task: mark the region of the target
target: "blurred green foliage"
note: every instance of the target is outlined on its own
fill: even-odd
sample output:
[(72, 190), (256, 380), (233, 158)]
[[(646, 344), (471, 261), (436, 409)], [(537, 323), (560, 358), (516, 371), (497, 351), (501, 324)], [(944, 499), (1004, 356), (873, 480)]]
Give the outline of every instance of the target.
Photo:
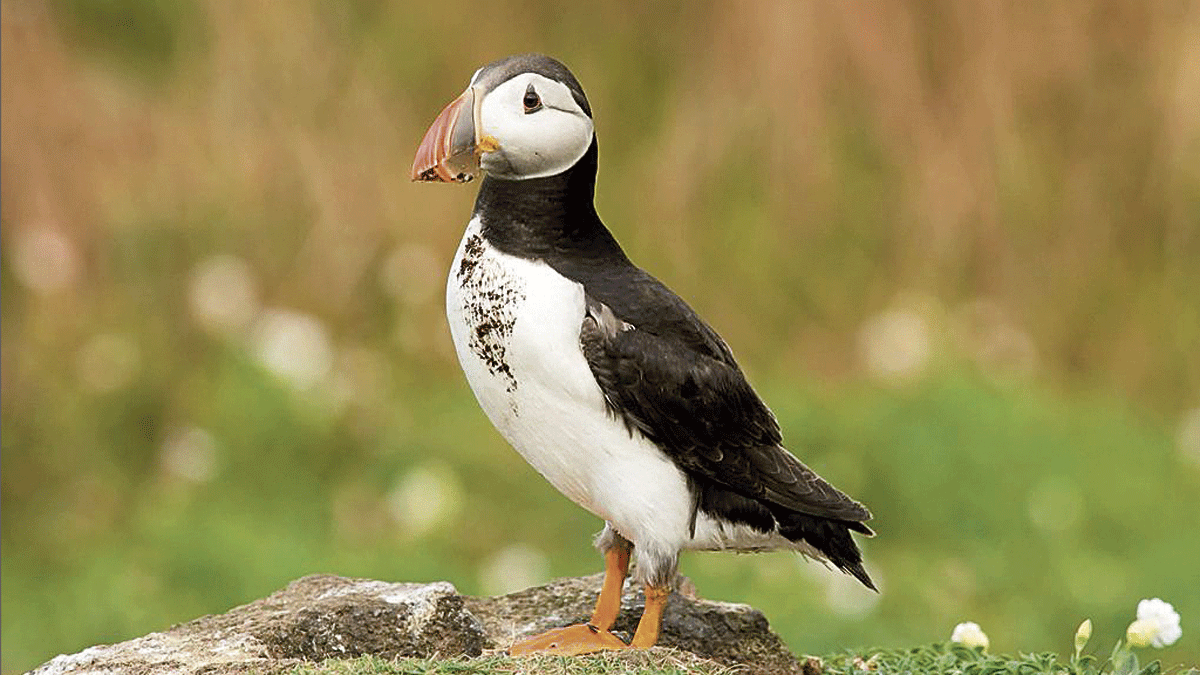
[(1066, 650), (1065, 637), (1087, 616), (1099, 635), (1121, 636), (1141, 597), (1163, 596), (1183, 614), (1184, 640), (1161, 654), (1167, 664), (1200, 660), (1193, 621), (1200, 613), (1200, 264), (1200, 80), (1193, 49), (1200, 25), (1195, 3), (1116, 3), (1090, 9), (1067, 0), (1001, 7), (949, 3), (591, 3), (586, 10), (518, 0), (472, 9), (380, 1), (256, 3), (61, 0), (48, 4), (4, 0), (2, 11), (2, 421), (3, 672), (22, 671), (58, 653), (124, 639), (257, 598), (308, 572), (404, 580), (447, 579), (468, 593), (600, 569), (588, 538), (601, 524), (556, 494), (493, 433), (457, 371), (442, 316), (441, 284), (474, 192), (409, 184), (409, 161), (424, 128), (481, 64), (515, 51), (544, 50), (571, 65), (590, 95), (601, 145), (600, 211), (633, 258), (688, 298), (729, 340), (802, 459), (874, 509), (879, 536), (864, 545), (879, 597), (793, 555), (688, 555), (683, 566), (703, 596), (756, 604), (795, 650), (816, 654), (869, 643), (900, 647), (942, 639), (963, 619), (982, 623), (997, 651)]

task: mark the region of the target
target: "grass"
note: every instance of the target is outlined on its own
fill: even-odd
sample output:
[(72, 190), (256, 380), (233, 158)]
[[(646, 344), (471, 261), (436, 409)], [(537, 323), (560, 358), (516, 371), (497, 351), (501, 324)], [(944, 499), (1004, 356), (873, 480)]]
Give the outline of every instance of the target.
[[(296, 667), (287, 675), (505, 675), (517, 673), (544, 673), (550, 675), (728, 675), (753, 672), (747, 669), (728, 667), (673, 650), (656, 648), (651, 651), (571, 657), (540, 656), (517, 658), (500, 655), (490, 655), (475, 659), (444, 660), (436, 659), (400, 659), (389, 661), (373, 657), (327, 661), (323, 663)], [(866, 649), (802, 659), (804, 675), (1087, 675), (1097, 672), (1090, 656), (1076, 662), (1051, 653), (996, 655), (949, 643), (937, 643), (902, 649)], [(1200, 672), (1193, 668), (1177, 667), (1165, 669), (1155, 661), (1134, 672), (1138, 675), (1157, 675), (1164, 672), (1185, 675)]]
[(373, 657), (363, 657), (350, 660), (332, 660), (319, 664), (300, 666), (288, 671), (288, 675), (504, 675), (522, 673), (545, 673), (549, 675), (596, 675), (622, 673), (633, 675), (728, 675), (743, 671), (725, 666), (679, 651), (657, 648), (647, 652), (613, 653), (575, 657), (565, 657), (541, 655), (516, 658), (503, 655), (487, 655), (474, 659), (398, 659), (390, 661)]

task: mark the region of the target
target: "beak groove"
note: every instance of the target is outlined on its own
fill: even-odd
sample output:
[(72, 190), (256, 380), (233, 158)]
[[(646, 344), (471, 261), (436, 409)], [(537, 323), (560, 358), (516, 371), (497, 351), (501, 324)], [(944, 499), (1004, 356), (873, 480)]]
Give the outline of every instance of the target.
[(411, 179), (417, 182), (469, 182), (480, 172), (478, 152), (477, 154), (476, 97), (473, 87), (469, 89), (445, 107), (429, 128), (419, 146), (412, 166)]

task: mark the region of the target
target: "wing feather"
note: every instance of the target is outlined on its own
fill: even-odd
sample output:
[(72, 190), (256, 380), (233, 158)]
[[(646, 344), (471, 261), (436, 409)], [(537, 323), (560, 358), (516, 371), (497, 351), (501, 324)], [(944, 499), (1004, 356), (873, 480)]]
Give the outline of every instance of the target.
[[(857, 523), (870, 519), (869, 510), (819, 477), (779, 444), (783, 441), (777, 420), (750, 385), (721, 341), (719, 349), (698, 350), (684, 341), (645, 330), (619, 316), (607, 305), (589, 296), (580, 336), (582, 349), (611, 412), (624, 421), (628, 428), (646, 435), (687, 472), (744, 496), (810, 515)], [(716, 333), (701, 323), (709, 343)], [(858, 531), (870, 531), (864, 526), (857, 526)]]

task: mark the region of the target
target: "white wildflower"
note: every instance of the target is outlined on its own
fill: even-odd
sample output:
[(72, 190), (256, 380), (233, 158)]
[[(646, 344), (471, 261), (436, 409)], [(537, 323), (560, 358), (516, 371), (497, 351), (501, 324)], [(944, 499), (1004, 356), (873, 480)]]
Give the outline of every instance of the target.
[(1161, 648), (1174, 644), (1181, 636), (1180, 616), (1171, 604), (1157, 598), (1140, 600), (1137, 610), (1137, 619), (1128, 626), (1126, 637), (1128, 644), (1135, 647), (1151, 646)]
[(989, 647), (989, 639), (978, 624), (974, 622), (963, 622), (955, 626), (951, 636), (951, 641), (962, 644), (968, 647), (979, 647), (985, 650)]

